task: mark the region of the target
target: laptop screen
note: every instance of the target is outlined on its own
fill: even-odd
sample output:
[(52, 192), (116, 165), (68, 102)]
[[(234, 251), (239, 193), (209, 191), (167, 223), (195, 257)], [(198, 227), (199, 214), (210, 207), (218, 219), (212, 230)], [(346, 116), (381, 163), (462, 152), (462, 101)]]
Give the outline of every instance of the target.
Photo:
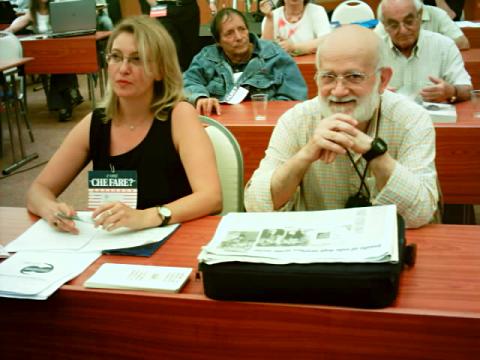
[(70, 1), (50, 2), (49, 7), (50, 21), (53, 34), (54, 33), (60, 33), (82, 31), (94, 31), (96, 28), (96, 0), (68, 0)]

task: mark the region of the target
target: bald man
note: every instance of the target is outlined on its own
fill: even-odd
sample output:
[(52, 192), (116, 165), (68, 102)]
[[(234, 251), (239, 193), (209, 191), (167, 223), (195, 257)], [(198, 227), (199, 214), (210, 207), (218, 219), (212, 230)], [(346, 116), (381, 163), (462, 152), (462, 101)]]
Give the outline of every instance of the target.
[(435, 153), (435, 134), (431, 119), (423, 108), (404, 97), (385, 90), (392, 75), (392, 70), (384, 65), (380, 50), (381, 42), (374, 32), (359, 26), (351, 25), (341, 27), (326, 35), (317, 52), (317, 75), (318, 97), (298, 104), (281, 116), (273, 132), (265, 157), (247, 184), (245, 194), (245, 206), (248, 211), (323, 210), (354, 206), (396, 204), (398, 211), (404, 218), (408, 227), (419, 227), (431, 221), (437, 208), (438, 192), (436, 184)]
[(453, 103), (470, 99), (470, 92), (472, 88), (471, 78), (464, 66), (462, 56), (452, 40), (440, 34), (421, 29), (422, 4), (421, 0), (383, 0), (380, 4), (380, 18), (387, 35), (381, 36), (385, 51), (385, 61), (393, 68), (393, 75), (389, 85), (390, 89), (415, 99), (433, 102), (448, 102)]
[[(438, 7), (423, 4), (421, 7), (421, 28), (427, 30), (441, 34), (450, 38), (453, 40), (459, 49), (467, 49), (471, 47), (468, 39), (457, 24), (450, 18), (446, 11)], [(382, 36), (386, 35), (385, 29), (382, 23), (380, 21), (375, 29), (375, 32)], [(383, 18), (380, 5), (377, 10), (377, 19)]]

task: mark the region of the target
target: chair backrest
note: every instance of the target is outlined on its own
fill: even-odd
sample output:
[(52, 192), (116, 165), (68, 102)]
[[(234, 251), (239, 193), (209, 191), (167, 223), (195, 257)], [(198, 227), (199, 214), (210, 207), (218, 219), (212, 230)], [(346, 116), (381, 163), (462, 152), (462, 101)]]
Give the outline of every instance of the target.
[(361, 22), (370, 20), (375, 18), (374, 12), (368, 4), (362, 1), (358, 0), (348, 0), (339, 4), (334, 10), (332, 14), (331, 21), (332, 23), (337, 22), (342, 25), (347, 24), (354, 22)]
[(21, 43), (15, 35), (7, 31), (0, 31), (0, 49), (2, 49), (0, 52), (0, 60), (11, 60), (21, 58), (23, 57), (23, 51)]
[[(19, 40), (15, 35), (10, 32), (4, 31), (0, 31), (0, 60), (13, 60), (18, 59), (23, 57), (23, 49), (21, 44)], [(24, 85), (23, 77), (18, 77), (16, 71), (18, 70), (15, 68), (11, 68), (3, 73), (7, 75), (12, 73), (18, 81), (19, 91), (18, 90), (19, 97), (23, 96), (25, 90)]]
[(206, 127), (206, 131), (212, 142), (215, 151), (217, 167), (221, 183), (223, 199), (223, 209), (221, 215), (231, 212), (240, 212), (244, 210), (243, 199), (243, 181), (244, 175), (243, 158), (240, 146), (231, 132), (223, 125), (217, 121), (205, 116), (200, 116), (200, 119)]

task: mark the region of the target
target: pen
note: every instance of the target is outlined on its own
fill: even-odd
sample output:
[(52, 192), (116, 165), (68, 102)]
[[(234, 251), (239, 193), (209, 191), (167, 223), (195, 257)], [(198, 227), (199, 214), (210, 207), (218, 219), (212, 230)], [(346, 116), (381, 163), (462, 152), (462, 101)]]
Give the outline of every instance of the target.
[(61, 219), (72, 220), (74, 220), (79, 221), (87, 223), (93, 223), (93, 220), (90, 220), (82, 218), (77, 215), (69, 216), (62, 212), (58, 212), (54, 215), (57, 215), (55, 216)]

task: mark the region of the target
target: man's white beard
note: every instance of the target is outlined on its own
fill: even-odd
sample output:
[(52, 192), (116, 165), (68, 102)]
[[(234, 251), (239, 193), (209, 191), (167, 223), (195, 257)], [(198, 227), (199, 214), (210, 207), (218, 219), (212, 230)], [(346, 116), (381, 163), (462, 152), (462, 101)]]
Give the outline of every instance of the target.
[[(381, 78), (378, 78), (371, 93), (362, 97), (349, 96), (342, 98), (337, 97), (332, 95), (325, 98), (319, 95), (318, 97), (320, 105), (320, 113), (324, 118), (332, 115), (336, 113), (343, 113), (351, 116), (360, 122), (365, 122), (371, 119), (380, 102), (381, 95), (378, 92)], [(353, 112), (349, 109), (350, 105), (345, 106), (335, 105), (330, 106), (330, 101), (338, 102), (339, 101), (356, 101), (356, 105)]]

